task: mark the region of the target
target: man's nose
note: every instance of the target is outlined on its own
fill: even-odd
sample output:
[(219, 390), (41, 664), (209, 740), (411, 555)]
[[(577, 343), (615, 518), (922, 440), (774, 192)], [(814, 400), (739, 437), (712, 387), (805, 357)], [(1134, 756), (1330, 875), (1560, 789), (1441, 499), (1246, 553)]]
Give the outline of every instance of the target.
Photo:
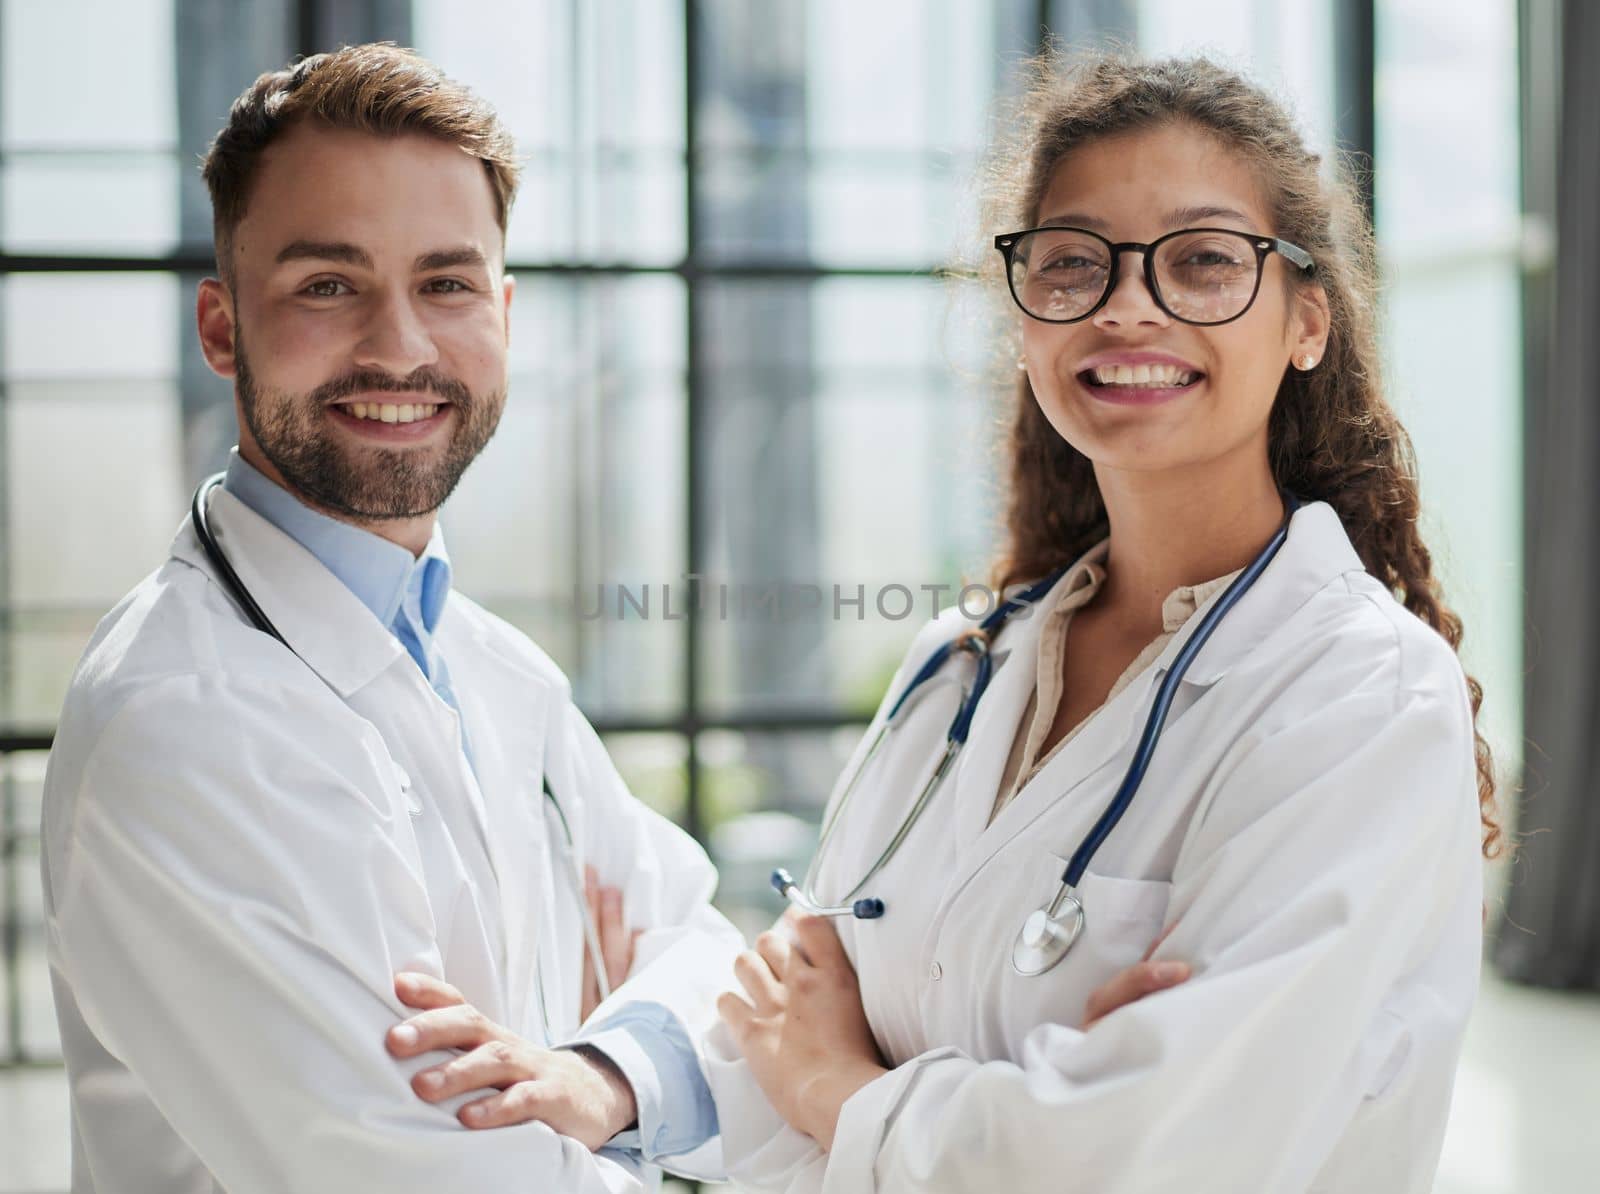
[(387, 296), (375, 304), (356, 353), (355, 364), (385, 371), (396, 377), (406, 377), (419, 367), (436, 364), (439, 358), (438, 349), (428, 323), (407, 293)]

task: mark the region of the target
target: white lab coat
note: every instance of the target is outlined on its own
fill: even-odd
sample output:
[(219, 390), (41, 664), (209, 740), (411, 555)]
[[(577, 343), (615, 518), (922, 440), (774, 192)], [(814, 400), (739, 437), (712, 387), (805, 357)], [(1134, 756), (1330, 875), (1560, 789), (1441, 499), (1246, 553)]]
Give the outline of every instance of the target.
[[(540, 792), (546, 774), (572, 827), (576, 856), (623, 890), (628, 921), (643, 928), (632, 977), (594, 1017), (631, 998), (664, 1002), (697, 1038), (715, 1016), (711, 1001), (742, 940), (708, 904), (716, 878), (700, 846), (629, 795), (557, 668), (521, 634), (458, 594), (450, 595), (435, 635), (463, 708), (460, 717), (438, 697), (394, 636), (303, 547), (220, 489), (209, 509), (221, 545), (265, 612), (306, 662), (250, 626), (219, 586), (187, 520), (166, 562), (102, 621), (71, 685), (47, 773), (43, 830), (47, 942), (71, 1093), (74, 1191), (214, 1191), (633, 1191), (639, 1176), (538, 1123), (470, 1133), (444, 1108), (422, 1102), (408, 1079), (440, 1054), (400, 1063), (384, 1050), (385, 1031), (410, 1012), (393, 995), (393, 973), (412, 969), (447, 978), (487, 1016), (538, 1042), (545, 1037), (536, 975), (542, 971), (552, 1041), (578, 1030), (582, 955), (578, 898), (559, 825)], [(476, 776), (460, 749), (463, 718), (476, 763)]]
[[(1049, 1191), (1053, 1194), (1424, 1194), (1437, 1164), (1456, 1060), (1480, 972), (1481, 878), (1472, 724), (1463, 674), (1450, 647), (1365, 572), (1333, 509), (1317, 502), (1298, 509), (1282, 552), (1200, 652), (1180, 687), (1143, 787), (1079, 884), (1087, 926), (1068, 958), (1041, 977), (1021, 978), (1010, 967), (1011, 945), (1027, 914), (1050, 899), (1063, 869), (1122, 779), (1160, 679), (1201, 619), (1196, 615), (1147, 669), (1103, 709), (988, 823), (1000, 775), (1035, 680), (1041, 610), (1008, 626), (996, 641), (997, 668), (958, 770), (893, 860), (862, 893), (886, 900), (882, 920), (838, 922), (877, 1041), (893, 1069), (845, 1103), (830, 1157), (776, 1119), (723, 1029), (710, 1040), (725, 1159), (741, 1184), (794, 1191)], [(951, 664), (947, 679), (904, 714), (857, 790), (823, 866), (817, 894), (833, 902), (857, 881), (891, 835), (940, 752), (964, 676)], [(1089, 993), (1133, 961), (1174, 921), (1177, 927), (1155, 956), (1192, 962), (1194, 977), (1080, 1030)], [(950, 610), (917, 636), (890, 690), (897, 692), (936, 647), (968, 622)]]

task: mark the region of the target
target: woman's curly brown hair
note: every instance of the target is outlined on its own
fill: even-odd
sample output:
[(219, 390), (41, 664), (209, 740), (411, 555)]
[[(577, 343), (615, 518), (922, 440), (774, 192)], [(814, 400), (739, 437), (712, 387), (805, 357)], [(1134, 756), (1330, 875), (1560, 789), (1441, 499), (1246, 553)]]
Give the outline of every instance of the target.
[[(1418, 525), (1419, 501), (1414, 453), (1409, 437), (1384, 396), (1376, 329), (1377, 281), (1373, 235), (1345, 164), (1333, 182), (1319, 176), (1320, 155), (1308, 151), (1285, 108), (1259, 87), (1203, 57), (1145, 60), (1118, 49), (1075, 57), (1054, 49), (1029, 62), (1029, 81), (1018, 102), (1013, 139), (996, 148), (983, 207), (987, 228), (1030, 228), (1055, 167), (1071, 150), (1097, 138), (1181, 122), (1209, 132), (1251, 164), (1268, 204), (1273, 233), (1309, 250), (1329, 305), (1332, 326), (1320, 366), (1308, 372), (1287, 369), (1269, 418), (1269, 457), (1276, 483), (1303, 499), (1326, 501), (1337, 513), (1367, 571), (1459, 651), (1462, 621), (1445, 603)], [(995, 588), (1040, 577), (1074, 560), (1108, 533), (1108, 520), (1090, 462), (1049, 425), (1024, 374), (1018, 378), (1010, 421), (1003, 546), (993, 568)], [(1474, 732), (1483, 853), (1493, 859), (1503, 851), (1491, 751), (1481, 732)], [(999, 296), (1006, 293), (996, 254), (981, 269)], [(1482, 702), (1481, 685), (1467, 677), (1474, 722)], [(1287, 287), (1310, 284), (1289, 276)]]

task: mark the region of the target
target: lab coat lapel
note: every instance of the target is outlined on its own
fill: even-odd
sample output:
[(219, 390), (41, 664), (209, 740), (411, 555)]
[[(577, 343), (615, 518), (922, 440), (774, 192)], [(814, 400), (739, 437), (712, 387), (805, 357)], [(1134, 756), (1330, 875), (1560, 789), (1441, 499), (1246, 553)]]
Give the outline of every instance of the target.
[(980, 701), (953, 780), (957, 850), (963, 850), (984, 831), (1014, 735), (1035, 684), (1034, 640), (1030, 639), (1027, 645), (1014, 645), (995, 655), (996, 670), (986, 693)]
[(556, 701), (548, 680), (505, 653), (493, 650), (462, 614), (459, 597), (451, 596), (439, 626), (437, 643), (448, 665), (466, 729), (482, 799), (487, 851), (497, 880), (506, 936), (506, 972), (509, 1006), (526, 1026), (538, 1021), (529, 1018), (539, 943), (539, 913), (552, 905), (541, 804), (546, 740)]
[[(227, 559), (262, 610), (298, 656), (344, 699), (368, 684), (405, 653), (404, 648), (355, 595), (307, 549), (220, 486), (212, 492), (208, 516), (212, 531)], [(172, 544), (171, 555), (216, 578), (217, 572), (202, 549), (190, 518), (185, 519)]]
[[(477, 810), (501, 896), (505, 924), (508, 1006), (518, 1013), (527, 1008), (538, 932), (535, 914), (549, 902), (539, 897), (541, 826), (538, 803), (550, 698), (548, 681), (483, 643), (480, 631), (468, 627), (453, 595), (447, 603), (436, 640), (449, 668), (472, 745), (482, 806)], [(208, 519), (221, 548), (259, 606), (303, 661), (346, 701), (365, 701), (374, 694), (361, 694), (396, 663), (395, 682), (410, 685), (421, 704), (437, 711), (441, 704), (394, 635), (308, 550), (221, 487), (212, 492)], [(172, 556), (216, 576), (187, 517), (172, 542)], [(471, 779), (463, 774), (463, 789), (471, 798)], [(394, 707), (390, 696), (377, 700), (384, 709)]]
[[(1116, 698), (1096, 711), (1069, 742), (1007, 803), (961, 860), (959, 882), (984, 865), (1007, 842), (1019, 834), (1044, 811), (1062, 801), (1072, 799), (1075, 792), (1096, 776), (1125, 749), (1142, 726), (1155, 669), (1153, 665), (1126, 687)], [(1096, 792), (1105, 785), (1096, 782), (1089, 789)]]
[[(1323, 587), (1340, 575), (1365, 569), (1334, 509), (1321, 501), (1305, 503), (1293, 514), (1286, 542), (1260, 578), (1217, 627), (1184, 676), (1185, 682), (1206, 687), (1214, 683)], [(1195, 613), (1158, 659), (1157, 666), (1166, 671), (1190, 634), (1197, 630), (1205, 615), (1223, 595), (1218, 592)]]
[(1001, 776), (1030, 697), (1037, 687), (1037, 648), (1044, 624), (1062, 594), (1066, 582), (1060, 582), (1027, 617), (1010, 621), (997, 636), (992, 651), (996, 671), (977, 708), (954, 780), (956, 801), (955, 822), (958, 851), (966, 851), (986, 830)]

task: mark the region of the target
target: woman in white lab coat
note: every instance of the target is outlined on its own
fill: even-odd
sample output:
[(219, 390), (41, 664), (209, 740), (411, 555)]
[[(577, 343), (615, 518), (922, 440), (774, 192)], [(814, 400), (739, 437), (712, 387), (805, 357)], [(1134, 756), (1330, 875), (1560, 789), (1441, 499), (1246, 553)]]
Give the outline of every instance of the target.
[[(1105, 56), (1074, 65), (1043, 59), (1011, 145), (999, 155), (989, 216), (1010, 257), (992, 278), (1016, 333), (1005, 530), (993, 577), (1007, 587), (1066, 570), (1046, 597), (991, 642), (996, 669), (957, 769), (867, 891), (887, 904), (880, 920), (797, 918), (742, 957), (710, 1051), (726, 1161), (735, 1180), (758, 1188), (825, 1191), (1416, 1192), (1430, 1190), (1480, 959), (1482, 854), (1497, 850), (1490, 756), (1474, 724), (1481, 693), (1456, 661), (1462, 623), (1443, 603), (1418, 526), (1419, 500), (1411, 450), (1381, 385), (1371, 237), (1349, 184), (1324, 179), (1281, 106), (1245, 81), (1202, 60), (1147, 62)], [(1271, 541), (1286, 516), (1285, 491), (1298, 499), (1281, 549), (1184, 674), (1142, 787), (1077, 884), (1087, 920), (1075, 947), (1047, 973), (1025, 978), (1011, 964), (1019, 927), (1055, 893), (1064, 868), (1122, 780), (1161, 678), (1223, 588)], [(868, 872), (936, 764), (972, 661), (958, 655), (873, 755), (814, 876), (817, 900), (836, 904)], [(1194, 976), (1084, 1027), (1087, 995), (1165, 935), (1154, 956), (1188, 961)], [(953, 609), (919, 633), (846, 775), (860, 766), (891, 705), (931, 653), (974, 623)], [(1197, 226), (1214, 232), (1144, 245)]]

